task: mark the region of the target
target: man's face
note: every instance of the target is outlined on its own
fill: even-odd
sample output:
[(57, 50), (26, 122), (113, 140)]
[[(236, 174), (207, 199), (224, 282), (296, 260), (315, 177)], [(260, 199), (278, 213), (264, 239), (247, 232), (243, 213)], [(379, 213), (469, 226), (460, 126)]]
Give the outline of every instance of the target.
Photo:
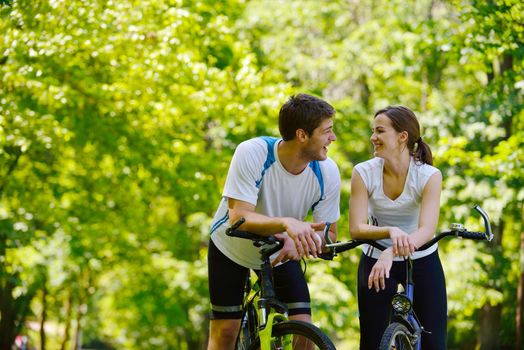
[(313, 130), (312, 134), (309, 136), (307, 136), (307, 141), (303, 149), (303, 155), (311, 160), (319, 160), (319, 161), (327, 159), (328, 148), (331, 143), (336, 140), (336, 136), (333, 129), (333, 118), (328, 118), (323, 120), (317, 128)]

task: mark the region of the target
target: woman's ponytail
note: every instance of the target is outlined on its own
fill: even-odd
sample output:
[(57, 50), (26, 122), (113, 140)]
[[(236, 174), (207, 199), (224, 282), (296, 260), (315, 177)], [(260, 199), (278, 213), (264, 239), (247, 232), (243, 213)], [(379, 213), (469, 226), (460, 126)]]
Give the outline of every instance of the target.
[(433, 165), (432, 151), (431, 150), (429, 145), (423, 141), (421, 137), (417, 137), (419, 138), (415, 141), (415, 146), (412, 150), (412, 154), (415, 161), (431, 165)]

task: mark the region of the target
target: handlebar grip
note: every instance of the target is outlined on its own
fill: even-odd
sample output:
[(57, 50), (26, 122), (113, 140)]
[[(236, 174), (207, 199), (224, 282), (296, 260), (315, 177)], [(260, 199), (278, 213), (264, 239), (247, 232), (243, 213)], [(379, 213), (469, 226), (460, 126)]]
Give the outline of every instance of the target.
[(319, 254), (318, 257), (324, 260), (333, 260), (334, 258), (334, 254), (329, 252), (326, 252)]
[(255, 240), (261, 237), (247, 231), (237, 230), (231, 229), (232, 227), (226, 230), (226, 232), (227, 236), (242, 238), (246, 239)]
[(233, 225), (232, 224), (228, 230), (229, 231), (234, 231), (238, 229), (238, 227), (242, 225), (246, 220), (244, 217), (240, 217), (242, 218), (238, 219)]
[(274, 236), (261, 236), (247, 231), (237, 230), (232, 230), (230, 228), (226, 230), (226, 234), (231, 237), (236, 237), (251, 240), (255, 246), (260, 247), (266, 244), (276, 244), (276, 251), (280, 250), (283, 246), (278, 239)]
[(460, 232), (459, 231), (458, 236), (469, 239), (478, 240), (486, 240), (486, 234), (482, 232), (478, 232), (464, 231), (465, 232)]

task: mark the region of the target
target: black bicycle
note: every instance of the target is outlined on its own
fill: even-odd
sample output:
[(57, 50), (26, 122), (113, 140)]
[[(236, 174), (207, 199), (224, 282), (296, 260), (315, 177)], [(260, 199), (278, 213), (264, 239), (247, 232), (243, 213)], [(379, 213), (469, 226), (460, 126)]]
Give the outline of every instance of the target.
[(238, 227), (246, 221), (242, 217), (226, 231), (226, 235), (252, 240), (254, 245), (260, 248), (260, 254), (262, 262), (257, 283), (252, 285), (250, 275), (247, 277), (241, 325), (236, 343), (236, 349), (263, 350), (311, 350), (315, 349), (328, 350), (334, 350), (335, 347), (329, 338), (315, 325), (305, 322), (287, 319), (287, 306), (276, 298), (273, 283), (273, 276), (270, 256), (282, 248), (283, 243), (272, 236), (265, 237), (256, 235), (249, 232), (238, 230)]
[[(406, 257), (407, 269), (407, 276), (403, 291), (399, 292), (393, 296), (391, 303), (392, 309), (392, 315), (390, 323), (383, 334), (379, 348), (381, 350), (397, 350), (412, 349), (420, 350), (421, 344), (421, 335), (425, 330), (417, 318), (412, 306), (413, 305), (414, 285), (412, 277), (412, 260)], [(475, 232), (469, 231), (461, 224), (451, 224), (449, 231), (442, 232), (420, 247), (416, 250), (425, 250), (443, 238), (449, 236), (459, 237), (476, 240), (482, 240), (491, 242), (493, 238), (488, 216), (477, 204), (474, 208), (483, 217), (485, 232)], [(328, 259), (333, 259), (337, 254), (354, 248), (363, 244), (368, 244), (378, 249), (383, 250), (387, 248), (373, 240), (353, 240), (346, 242), (341, 242), (333, 243), (329, 240), (329, 236), (325, 233), (325, 238), (328, 243), (325, 247), (329, 248), (329, 252), (323, 254), (323, 258)]]

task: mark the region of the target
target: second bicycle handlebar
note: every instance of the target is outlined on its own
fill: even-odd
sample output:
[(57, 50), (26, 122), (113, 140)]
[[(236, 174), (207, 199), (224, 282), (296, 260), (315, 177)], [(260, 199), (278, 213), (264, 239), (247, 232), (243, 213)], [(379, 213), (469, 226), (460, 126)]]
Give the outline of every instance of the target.
[[(454, 236), (477, 240), (485, 240), (489, 242), (493, 240), (493, 236), (488, 216), (480, 206), (476, 205), (473, 208), (483, 217), (485, 232), (475, 232), (466, 230), (462, 224), (452, 224), (449, 231), (445, 231), (440, 233), (424, 244), (415, 250), (418, 251), (425, 250), (446, 236)], [(326, 247), (331, 251), (322, 254), (322, 258), (330, 260), (339, 253), (352, 249), (363, 244), (368, 244), (380, 250), (384, 250), (388, 248), (374, 240), (352, 240), (345, 242), (340, 242), (332, 243), (326, 235)]]

